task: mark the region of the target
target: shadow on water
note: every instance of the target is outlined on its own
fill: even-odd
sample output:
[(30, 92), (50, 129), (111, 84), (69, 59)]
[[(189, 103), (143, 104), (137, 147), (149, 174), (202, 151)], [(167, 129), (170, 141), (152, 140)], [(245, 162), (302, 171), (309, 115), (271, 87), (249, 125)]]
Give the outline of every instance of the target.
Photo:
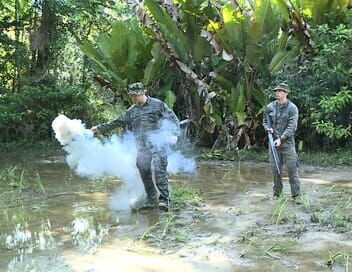
[[(133, 212), (117, 212), (109, 209), (109, 201), (115, 190), (122, 183), (117, 180), (107, 183), (80, 178), (71, 173), (65, 163), (63, 157), (40, 154), (36, 156), (16, 158), (14, 156), (0, 163), (2, 168), (19, 164), (30, 172), (38, 172), (46, 194), (26, 192), (24, 197), (15, 198), (5, 195), (12, 203), (0, 201), (0, 271), (117, 271), (170, 271), (290, 271), (294, 270), (309, 271), (347, 271), (350, 266), (348, 259), (352, 250), (351, 232), (338, 233), (332, 230), (332, 226), (323, 226), (319, 221), (324, 222), (323, 203), (320, 209), (315, 210), (306, 203), (300, 206), (295, 205), (288, 197), (281, 207), (271, 199), (271, 172), (267, 164), (214, 162), (201, 162), (198, 166), (197, 173), (193, 175), (181, 175), (170, 177), (171, 187), (189, 186), (201, 189), (203, 193), (202, 205), (195, 209), (181, 209), (178, 221), (184, 221), (176, 232), (170, 232), (164, 241), (153, 240), (141, 241), (142, 236), (162, 220), (167, 220), (171, 217), (157, 211)], [(323, 190), (331, 192), (337, 188), (330, 189), (332, 184), (338, 184), (337, 194), (351, 188), (351, 181), (347, 169), (335, 170), (314, 169), (307, 167), (302, 169), (301, 174), (303, 185), (312, 200), (320, 198), (319, 191)], [(315, 225), (311, 223), (313, 214), (317, 217)], [(290, 195), (286, 180), (285, 194)], [(276, 209), (280, 210), (282, 214), (275, 214)], [(326, 265), (330, 261), (331, 266)]]

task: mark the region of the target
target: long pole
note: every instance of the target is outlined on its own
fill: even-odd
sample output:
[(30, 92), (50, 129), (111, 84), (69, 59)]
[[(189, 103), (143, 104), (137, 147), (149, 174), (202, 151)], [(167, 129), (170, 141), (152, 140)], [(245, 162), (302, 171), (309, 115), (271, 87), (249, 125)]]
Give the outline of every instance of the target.
[[(269, 145), (274, 161), (276, 172), (280, 175), (281, 173), (279, 165), (279, 158), (276, 147), (275, 147), (272, 133), (269, 131), (268, 130)], [(267, 122), (270, 128), (272, 128), (271, 120), (268, 118), (270, 118), (267, 113), (266, 116)]]

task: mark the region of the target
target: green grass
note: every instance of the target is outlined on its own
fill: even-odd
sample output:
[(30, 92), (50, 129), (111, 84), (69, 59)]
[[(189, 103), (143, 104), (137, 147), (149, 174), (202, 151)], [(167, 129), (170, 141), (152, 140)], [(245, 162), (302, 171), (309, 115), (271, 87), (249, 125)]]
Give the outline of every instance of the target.
[(264, 245), (264, 244), (260, 246), (260, 250), (261, 250), (263, 256), (267, 256), (274, 259), (280, 259), (281, 257), (282, 256), (278, 255), (279, 253), (287, 255), (290, 251), (296, 244), (297, 243), (295, 240), (294, 242), (284, 243), (274, 243), (270, 245)]
[(39, 141), (33, 141), (33, 142), (26, 140), (20, 141), (16, 141), (5, 143), (1, 143), (0, 148), (0, 152), (17, 152), (20, 150), (21, 152), (32, 151), (41, 151), (45, 152), (49, 149), (53, 149), (53, 150), (57, 149), (61, 149), (59, 143), (53, 138), (51, 138), (51, 139)]
[(272, 216), (271, 221), (277, 225), (288, 221), (287, 206), (288, 199), (287, 198), (284, 194), (281, 194), (279, 198), (277, 199), (273, 212)]
[[(182, 243), (186, 242), (188, 237), (187, 232), (183, 228), (187, 225), (181, 216), (179, 212), (180, 209), (199, 207), (202, 203), (202, 193), (200, 189), (194, 188), (187, 186), (181, 186), (171, 189), (171, 200), (169, 210), (169, 212), (162, 214), (161, 219), (153, 225), (148, 228), (141, 236), (138, 240), (150, 240), (156, 242), (160, 242), (164, 241), (170, 237), (174, 237), (177, 242)], [(196, 215), (196, 211), (193, 211), (194, 215)]]
[(311, 201), (308, 194), (306, 193), (308, 192), (305, 192), (301, 194), (300, 199), (302, 202), (302, 203), (304, 206), (307, 212), (311, 212)]
[(249, 236), (247, 232), (246, 233), (242, 235), (242, 240), (239, 241), (242, 243), (247, 244), (247, 245), (240, 255), (241, 258), (245, 257), (251, 250), (257, 258), (258, 256), (273, 259), (281, 259), (283, 255), (288, 255), (297, 243), (297, 240), (292, 240), (281, 242), (266, 241), (262, 239), (258, 239), (258, 237), (254, 237), (252, 232)]
[(161, 239), (153, 233), (159, 229), (163, 222), (162, 221), (158, 221), (153, 225), (148, 228), (141, 236), (139, 239), (140, 241), (145, 240), (149, 238), (150, 238), (157, 241), (161, 242)]
[(172, 188), (171, 191), (171, 208), (172, 210), (176, 210), (185, 206), (200, 206), (202, 202), (202, 192), (200, 189), (191, 187), (189, 186), (178, 186), (180, 187)]
[(240, 161), (244, 160), (245, 161), (261, 161), (263, 162), (268, 161), (268, 157), (267, 150), (251, 149), (253, 150), (234, 150), (218, 149), (214, 149), (200, 148), (197, 152), (197, 158), (203, 160), (223, 160)]
[(345, 267), (345, 271), (348, 272), (349, 270), (349, 265), (351, 257), (350, 255), (345, 253), (340, 252), (336, 252), (334, 253), (330, 253), (329, 258), (328, 262), (327, 260), (327, 265), (332, 268), (335, 264), (343, 262)]
[(30, 189), (36, 192), (44, 194), (45, 190), (39, 173), (31, 174), (26, 170), (14, 165), (15, 166), (10, 166), (1, 170), (0, 173), (0, 185), (1, 191), (8, 191), (15, 190), (20, 193)]
[[(239, 150), (213, 149), (200, 148), (197, 152), (197, 158), (201, 160), (219, 160), (242, 161), (248, 161), (267, 162), (269, 161), (268, 154), (268, 150), (264, 147), (260, 149), (255, 148), (248, 150)], [(301, 163), (312, 165), (328, 165), (333, 166), (352, 165), (352, 149), (351, 148), (347, 149), (340, 149), (333, 152), (329, 151), (298, 151), (299, 158)]]
[(315, 165), (329, 165), (333, 166), (352, 165), (352, 150), (351, 148), (349, 149), (339, 149), (332, 151), (334, 152), (328, 151), (306, 151), (298, 152), (299, 157), (302, 162), (306, 164)]
[[(327, 191), (323, 193), (323, 198), (318, 200), (313, 203), (311, 203), (311, 207), (309, 211), (311, 215), (311, 223), (317, 223), (323, 226), (331, 226), (339, 232), (352, 232), (352, 199), (351, 194), (349, 190), (343, 191), (340, 192), (338, 186), (331, 186)], [(337, 189), (337, 191), (334, 190)]]
[(148, 239), (150, 239), (154, 241), (161, 242), (167, 238), (168, 236), (172, 231), (177, 224), (177, 215), (172, 211), (174, 210), (170, 210), (166, 215), (162, 217), (162, 219), (151, 226), (143, 233), (139, 239), (140, 241)]

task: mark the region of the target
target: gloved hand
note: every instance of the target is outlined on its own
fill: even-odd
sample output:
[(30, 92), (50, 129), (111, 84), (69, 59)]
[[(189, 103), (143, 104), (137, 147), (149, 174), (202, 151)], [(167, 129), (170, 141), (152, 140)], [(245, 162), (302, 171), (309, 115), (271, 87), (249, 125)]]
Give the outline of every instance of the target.
[(274, 141), (274, 145), (275, 147), (279, 147), (281, 144), (281, 139), (279, 138)]
[(266, 131), (271, 133), (272, 135), (273, 133), (273, 128), (266, 128)]

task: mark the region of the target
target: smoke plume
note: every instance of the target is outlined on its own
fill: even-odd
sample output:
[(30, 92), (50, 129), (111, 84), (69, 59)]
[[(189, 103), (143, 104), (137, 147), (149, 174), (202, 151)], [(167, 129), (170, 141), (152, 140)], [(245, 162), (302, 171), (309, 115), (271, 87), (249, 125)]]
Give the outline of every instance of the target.
[[(119, 192), (113, 197), (110, 204), (111, 208), (118, 210), (128, 210), (137, 206), (140, 204), (145, 195), (145, 191), (136, 164), (137, 151), (136, 144), (133, 134), (128, 132), (121, 136), (114, 136), (107, 138), (103, 141), (95, 137), (93, 133), (90, 129), (86, 129), (81, 120), (74, 119), (70, 119), (64, 115), (60, 114), (52, 123), (55, 136), (67, 153), (66, 160), (70, 168), (74, 170), (77, 175), (90, 178), (95, 179), (105, 176), (110, 176), (119, 178), (123, 181), (123, 185)], [(166, 148), (168, 155), (168, 173), (187, 172), (191, 172), (195, 171), (195, 163), (193, 159), (187, 159), (179, 152), (172, 149), (169, 141), (173, 128), (169, 122), (163, 122), (161, 130), (149, 135), (149, 140), (158, 148)]]

